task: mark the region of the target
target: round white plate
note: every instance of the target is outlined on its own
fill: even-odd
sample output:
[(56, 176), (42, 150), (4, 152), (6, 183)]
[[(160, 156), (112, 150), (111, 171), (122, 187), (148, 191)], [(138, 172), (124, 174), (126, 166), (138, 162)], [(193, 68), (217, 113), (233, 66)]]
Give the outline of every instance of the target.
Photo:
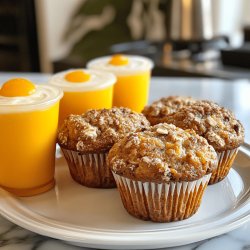
[(56, 168), (56, 176), (57, 184), (55, 189), (42, 195), (26, 198), (20, 198), (14, 197), (4, 190), (0, 190), (0, 212), (3, 216), (16, 224), (39, 234), (63, 240), (75, 245), (89, 247), (113, 249), (149, 249), (181, 245), (205, 239), (227, 232), (240, 226), (250, 219), (250, 153), (247, 148), (241, 147), (234, 166), (227, 178), (221, 182), (207, 188), (199, 211), (191, 218), (183, 221), (170, 223), (156, 223), (138, 220), (129, 215), (124, 209), (118, 193), (116, 189), (103, 190), (86, 188), (74, 182), (70, 176), (65, 161), (61, 155), (57, 155)]

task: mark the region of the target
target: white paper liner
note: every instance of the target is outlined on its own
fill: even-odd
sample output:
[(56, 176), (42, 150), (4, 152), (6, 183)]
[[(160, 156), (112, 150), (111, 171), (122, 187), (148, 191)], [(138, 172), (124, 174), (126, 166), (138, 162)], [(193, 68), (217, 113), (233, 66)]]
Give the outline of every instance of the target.
[(231, 168), (235, 158), (238, 152), (238, 148), (235, 148), (237, 149), (222, 151), (224, 152), (217, 153), (218, 160), (218, 164), (216, 169), (212, 174), (209, 184), (214, 184), (224, 179), (228, 174)]
[(113, 176), (109, 168), (106, 163), (106, 158), (108, 153), (83, 154), (80, 154), (79, 152), (62, 148), (61, 148), (69, 167), (70, 172), (73, 179), (79, 183), (85, 186), (99, 188), (109, 188), (116, 187), (115, 181)]
[(182, 220), (188, 218), (196, 212), (200, 205), (202, 197), (211, 176), (211, 174), (206, 175), (198, 180), (190, 182), (180, 182), (164, 183), (160, 184), (152, 182), (147, 182), (135, 181), (118, 175), (113, 172), (114, 177), (125, 209), (132, 215), (143, 220), (149, 220), (157, 222), (166, 222)]

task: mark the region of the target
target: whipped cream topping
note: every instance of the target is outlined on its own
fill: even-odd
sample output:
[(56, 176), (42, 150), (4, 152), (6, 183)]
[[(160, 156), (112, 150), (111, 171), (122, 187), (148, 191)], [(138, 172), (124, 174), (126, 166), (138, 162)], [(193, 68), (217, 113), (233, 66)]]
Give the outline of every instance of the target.
[[(72, 69), (70, 70), (64, 71), (56, 74), (52, 76), (49, 82), (49, 83), (62, 89), (67, 92), (81, 92), (97, 90), (106, 88), (116, 83), (116, 78), (113, 74), (106, 72), (93, 70), (79, 69)], [(66, 80), (65, 77), (67, 74), (77, 70), (82, 70), (87, 73), (90, 74), (90, 78), (88, 81), (80, 82), (71, 82)]]
[(113, 56), (106, 56), (91, 60), (87, 65), (87, 68), (98, 70), (102, 70), (111, 72), (118, 76), (123, 75), (131, 75), (139, 73), (150, 70), (154, 67), (153, 61), (145, 57), (139, 56), (127, 55), (123, 55), (129, 59), (129, 60), (128, 64), (124, 65), (118, 65), (120, 66), (110, 64), (109, 62), (112, 57)]
[(52, 86), (40, 84), (41, 85), (36, 85), (36, 89), (34, 93), (28, 96), (9, 97), (1, 96), (0, 94), (0, 112), (2, 113), (17, 112), (21, 111), (34, 110), (49, 106), (50, 105), (60, 100), (63, 95), (62, 91), (58, 88)]

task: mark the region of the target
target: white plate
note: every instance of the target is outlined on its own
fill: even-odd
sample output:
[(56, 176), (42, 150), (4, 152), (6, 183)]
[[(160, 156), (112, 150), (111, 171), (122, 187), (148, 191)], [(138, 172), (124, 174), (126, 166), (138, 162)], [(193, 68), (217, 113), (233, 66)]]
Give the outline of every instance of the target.
[(63, 240), (75, 245), (89, 247), (115, 249), (147, 249), (181, 245), (209, 238), (227, 232), (240, 226), (250, 219), (250, 154), (248, 148), (242, 147), (235, 162), (234, 167), (230, 172), (229, 176), (223, 181), (207, 188), (199, 211), (191, 218), (180, 222), (168, 223), (157, 223), (142, 221), (132, 217), (125, 211), (122, 204), (118, 193), (116, 189), (104, 190), (86, 188), (74, 182), (70, 176), (64, 159), (59, 155), (57, 156), (56, 169), (56, 175), (57, 185), (55, 189), (38, 196), (27, 198), (17, 198), (12, 196), (4, 190), (0, 190), (0, 212), (4, 217), (17, 224), (36, 233)]

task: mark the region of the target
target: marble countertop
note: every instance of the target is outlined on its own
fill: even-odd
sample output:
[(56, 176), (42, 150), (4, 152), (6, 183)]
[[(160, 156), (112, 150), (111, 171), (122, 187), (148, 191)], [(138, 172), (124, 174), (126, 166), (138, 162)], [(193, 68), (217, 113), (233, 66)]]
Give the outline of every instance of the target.
[[(250, 101), (249, 97), (250, 91), (250, 82), (246, 81), (232, 82), (223, 82), (219, 80), (203, 79), (166, 78), (153, 78), (152, 85), (156, 82), (167, 85), (165, 93), (155, 91), (150, 97), (150, 101), (154, 100), (162, 96), (173, 95), (191, 95), (195, 97), (211, 99), (233, 110), (244, 125), (246, 129), (246, 141), (250, 142)], [(78, 249), (88, 249), (71, 246), (61, 241), (39, 235), (24, 229), (8, 221), (0, 216), (0, 248), (8, 250), (29, 250), (65, 249), (69, 250)], [(250, 222), (249, 222), (239, 228), (226, 234), (203, 241), (184, 246), (166, 249), (183, 250), (189, 250), (193, 249), (206, 250), (210, 249), (217, 250), (223, 249), (232, 250), (250, 250)], [(45, 82), (49, 75), (31, 74), (22, 74), (22, 76), (26, 77), (36, 82)], [(8, 74), (0, 73), (0, 84), (9, 78), (13, 76), (13, 74)]]

